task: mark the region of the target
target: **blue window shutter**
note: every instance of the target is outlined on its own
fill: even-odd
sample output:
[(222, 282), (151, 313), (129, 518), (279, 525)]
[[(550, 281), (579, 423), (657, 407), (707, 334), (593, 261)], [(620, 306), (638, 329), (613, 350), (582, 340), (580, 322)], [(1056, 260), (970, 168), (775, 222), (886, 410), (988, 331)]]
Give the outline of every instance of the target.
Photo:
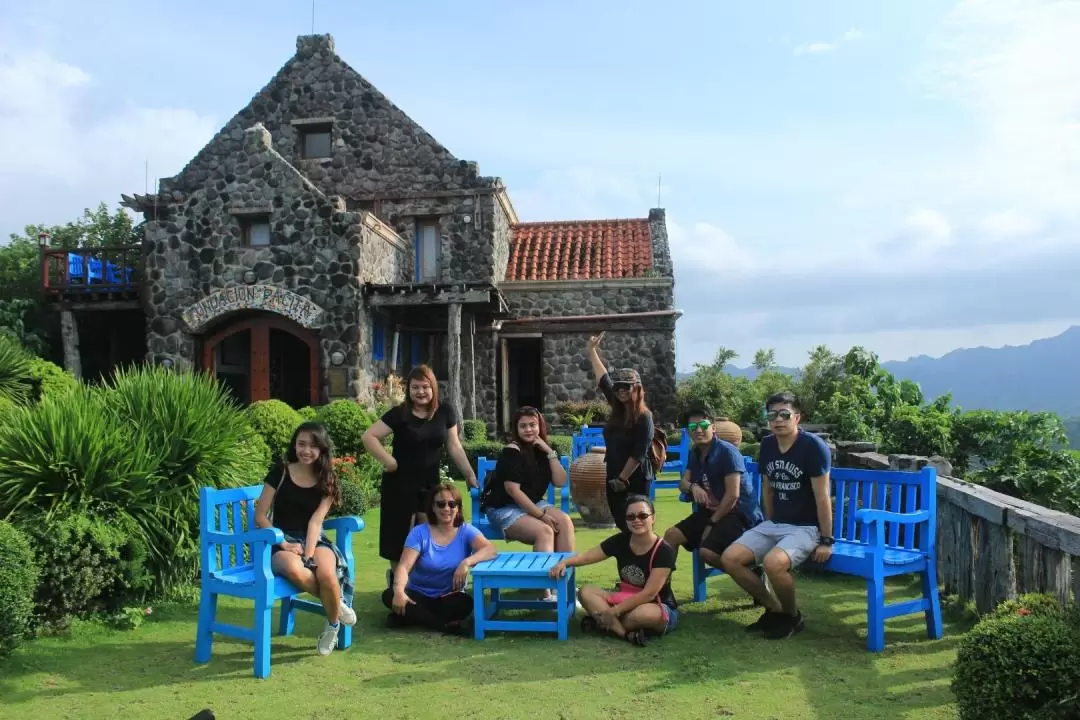
[(385, 336), (384, 329), (381, 323), (375, 323), (373, 330), (373, 339), (372, 354), (373, 360), (380, 361), (384, 360), (385, 356)]

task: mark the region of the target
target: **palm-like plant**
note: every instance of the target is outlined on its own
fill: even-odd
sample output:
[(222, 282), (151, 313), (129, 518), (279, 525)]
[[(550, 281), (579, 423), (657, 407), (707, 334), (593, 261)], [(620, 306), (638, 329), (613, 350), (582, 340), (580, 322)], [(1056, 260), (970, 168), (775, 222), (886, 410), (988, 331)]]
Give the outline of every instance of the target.
[(31, 397), (30, 372), (31, 368), (30, 363), (31, 357), (14, 339), (0, 332), (0, 399), (5, 399), (18, 405), (24, 405), (28, 403)]

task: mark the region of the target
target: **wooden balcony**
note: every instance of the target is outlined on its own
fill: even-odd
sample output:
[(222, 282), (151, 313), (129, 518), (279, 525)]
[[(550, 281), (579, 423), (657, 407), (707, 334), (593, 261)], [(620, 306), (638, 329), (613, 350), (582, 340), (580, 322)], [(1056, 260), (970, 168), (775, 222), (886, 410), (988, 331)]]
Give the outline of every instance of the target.
[(116, 303), (118, 307), (137, 306), (142, 278), (141, 257), (142, 253), (140, 245), (68, 249), (41, 247), (41, 273), (44, 297), (57, 301), (72, 303)]

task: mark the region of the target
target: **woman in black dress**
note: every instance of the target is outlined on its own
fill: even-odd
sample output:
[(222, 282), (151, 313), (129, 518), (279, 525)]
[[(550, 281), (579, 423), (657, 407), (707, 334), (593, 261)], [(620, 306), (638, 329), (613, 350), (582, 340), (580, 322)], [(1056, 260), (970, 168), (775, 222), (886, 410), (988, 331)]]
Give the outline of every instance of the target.
[(654, 423), (652, 414), (645, 402), (645, 392), (638, 373), (635, 369), (625, 368), (608, 371), (598, 353), (598, 347), (604, 336), (602, 332), (588, 340), (588, 355), (600, 389), (612, 408), (603, 432), (606, 447), (605, 462), (607, 479), (606, 494), (610, 511), (617, 526), (624, 532), (628, 531), (625, 515), (626, 498), (630, 495), (648, 495), (649, 484), (654, 480), (654, 472), (647, 455), (654, 435)]
[[(411, 528), (426, 521), (427, 503), (431, 490), (440, 483), (440, 462), (444, 446), (471, 488), (478, 486), (475, 471), (470, 465), (459, 438), (457, 409), (447, 403), (440, 403), (437, 381), (432, 370), (426, 365), (419, 365), (409, 373), (406, 399), (402, 404), (390, 409), (363, 434), (363, 444), (370, 454), (381, 462), (385, 469), (382, 480), (380, 514), (380, 556), (392, 563), (387, 575), (389, 583)], [(392, 453), (387, 453), (381, 441), (393, 433)]]

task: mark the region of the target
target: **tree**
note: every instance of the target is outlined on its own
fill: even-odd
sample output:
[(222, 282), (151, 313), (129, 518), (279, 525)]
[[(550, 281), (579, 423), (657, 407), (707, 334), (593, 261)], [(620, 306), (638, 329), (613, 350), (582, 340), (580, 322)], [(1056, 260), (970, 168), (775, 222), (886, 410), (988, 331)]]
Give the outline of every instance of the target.
[(772, 369), (776, 367), (775, 349), (760, 349), (756, 351), (753, 361), (753, 367), (761, 373)]

